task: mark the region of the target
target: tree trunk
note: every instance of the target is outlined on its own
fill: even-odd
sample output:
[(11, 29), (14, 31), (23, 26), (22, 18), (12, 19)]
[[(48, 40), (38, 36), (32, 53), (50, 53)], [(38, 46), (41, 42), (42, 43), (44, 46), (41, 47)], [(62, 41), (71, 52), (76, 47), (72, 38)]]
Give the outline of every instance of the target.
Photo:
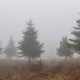
[(28, 60), (29, 58), (29, 65), (31, 62), (31, 57), (29, 55)]
[(67, 57), (65, 55), (65, 60), (67, 60)]
[(67, 56), (65, 56), (65, 64), (67, 61)]

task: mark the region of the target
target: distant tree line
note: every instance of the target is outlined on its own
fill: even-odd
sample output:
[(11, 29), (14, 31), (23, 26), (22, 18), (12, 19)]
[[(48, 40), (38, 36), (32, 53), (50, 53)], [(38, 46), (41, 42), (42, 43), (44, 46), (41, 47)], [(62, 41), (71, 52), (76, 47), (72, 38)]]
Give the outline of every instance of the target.
[[(10, 42), (9, 40), (7, 47), (6, 45), (6, 49), (5, 47), (4, 50), (3, 50), (5, 54), (6, 54), (9, 59), (11, 59), (13, 57), (17, 56), (17, 48), (19, 50), (19, 54), (20, 54), (24, 55), (22, 56), (29, 59), (29, 61), (30, 63), (32, 59), (39, 58), (44, 51), (43, 48), (43, 43), (41, 43), (38, 39), (38, 32), (35, 28), (33, 23), (31, 19), (27, 24), (26, 28), (23, 32), (23, 37), (22, 41), (19, 41), (19, 45), (16, 49), (13, 38), (11, 36), (10, 38)], [(0, 44), (0, 53), (2, 53), (2, 49), (4, 48), (1, 47), (1, 41)]]
[[(38, 32), (35, 28), (33, 23), (31, 19), (27, 24), (26, 28), (23, 32), (23, 38), (20, 42), (19, 40), (19, 44), (18, 42), (19, 45), (16, 49), (13, 38), (11, 36), (9, 43), (8, 41), (8, 45), (3, 49), (1, 45), (1, 41), (0, 44), (0, 52), (1, 54), (3, 50), (4, 52), (7, 56), (9, 59), (10, 59), (15, 56), (17, 56), (17, 49), (19, 50), (18, 55), (20, 54), (24, 57), (29, 59), (29, 61), (30, 63), (32, 59), (39, 58), (44, 51), (43, 46), (44, 44), (39, 41), (38, 38)], [(80, 53), (80, 20), (78, 20), (76, 21), (77, 25), (78, 26), (74, 27), (73, 26), (74, 30), (72, 30), (71, 34), (74, 36), (73, 39), (68, 39), (67, 37), (63, 37), (61, 41), (60, 40), (60, 45), (58, 49), (57, 47), (57, 56), (58, 54), (61, 58), (62, 57), (64, 56), (65, 58), (70, 57), (70, 58), (73, 57), (74, 53), (78, 54), (79, 57)]]

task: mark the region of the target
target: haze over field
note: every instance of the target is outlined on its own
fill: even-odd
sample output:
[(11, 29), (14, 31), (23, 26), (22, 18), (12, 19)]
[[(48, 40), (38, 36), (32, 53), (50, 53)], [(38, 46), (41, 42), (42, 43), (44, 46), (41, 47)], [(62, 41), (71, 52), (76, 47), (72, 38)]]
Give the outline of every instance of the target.
[(23, 35), (22, 36), (22, 32), (26, 27), (26, 22), (30, 20), (31, 18), (35, 24), (35, 26), (39, 32), (38, 31), (39, 35), (39, 39), (40, 41), (45, 43), (44, 47), (45, 49), (45, 54), (43, 54), (43, 57), (46, 58), (54, 58), (56, 54), (56, 49), (59, 45), (59, 42), (63, 36), (67, 36), (70, 37), (71, 32), (73, 28), (71, 27), (76, 25), (76, 22), (74, 22), (78, 19), (80, 19), (80, 15), (78, 14), (80, 11), (80, 0), (0, 0), (0, 40), (2, 41), (3, 45), (3, 46), (7, 45), (8, 40), (11, 35), (13, 36), (16, 43), (17, 43), (17, 41), (21, 40)]

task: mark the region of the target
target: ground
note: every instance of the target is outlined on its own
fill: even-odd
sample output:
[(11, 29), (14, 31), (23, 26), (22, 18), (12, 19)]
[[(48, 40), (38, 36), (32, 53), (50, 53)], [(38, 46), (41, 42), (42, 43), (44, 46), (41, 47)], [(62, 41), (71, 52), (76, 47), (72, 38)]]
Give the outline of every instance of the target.
[(44, 61), (33, 61), (33, 62), (29, 64), (28, 61), (20, 60), (0, 60), (0, 80), (80, 80), (80, 63), (79, 59), (74, 59), (66, 60), (62, 59), (64, 60), (60, 60)]

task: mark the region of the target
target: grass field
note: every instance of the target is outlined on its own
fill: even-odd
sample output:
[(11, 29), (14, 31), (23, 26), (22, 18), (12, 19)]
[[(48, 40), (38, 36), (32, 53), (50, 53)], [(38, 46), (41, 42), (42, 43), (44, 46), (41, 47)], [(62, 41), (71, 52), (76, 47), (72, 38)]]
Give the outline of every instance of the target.
[(0, 80), (80, 80), (80, 61), (78, 60), (79, 61), (72, 59), (74, 60), (63, 61), (65, 60), (59, 60), (47, 61), (49, 62), (45, 61), (33, 61), (30, 65), (27, 61), (19, 60), (0, 60)]

